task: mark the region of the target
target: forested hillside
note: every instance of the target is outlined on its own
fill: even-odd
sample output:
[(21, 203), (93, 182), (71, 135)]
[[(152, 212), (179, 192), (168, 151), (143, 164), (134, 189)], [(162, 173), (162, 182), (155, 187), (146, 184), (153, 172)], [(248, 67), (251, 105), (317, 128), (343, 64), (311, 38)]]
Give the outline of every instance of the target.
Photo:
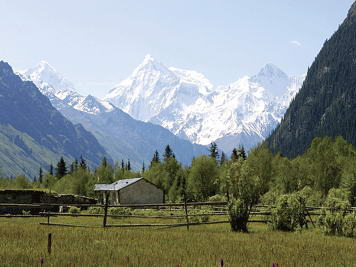
[(351, 144), (356, 145), (356, 2), (351, 7), (347, 17), (330, 39), (325, 42), (323, 47), (308, 71), (307, 76), (301, 89), (292, 102), (280, 124), (266, 141), (272, 153), (281, 152), (284, 156), (293, 157), (304, 153), (314, 137), (331, 136), (331, 137), (342, 136)]

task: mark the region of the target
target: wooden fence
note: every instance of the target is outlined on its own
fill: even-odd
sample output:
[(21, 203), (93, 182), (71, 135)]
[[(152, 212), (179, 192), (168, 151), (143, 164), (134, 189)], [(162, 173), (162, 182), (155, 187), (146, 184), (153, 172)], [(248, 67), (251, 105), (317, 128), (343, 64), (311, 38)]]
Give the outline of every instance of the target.
[[(229, 223), (227, 207), (227, 202), (185, 202), (183, 203), (172, 203), (150, 204), (134, 204), (130, 205), (126, 204), (117, 205), (99, 204), (52, 204), (48, 203), (28, 204), (20, 204), (0, 203), (0, 208), (25, 209), (38, 209), (43, 210), (37, 215), (0, 215), (0, 217), (13, 218), (19, 217), (23, 218), (40, 217), (47, 218), (46, 222), (40, 222), (41, 225), (76, 227), (90, 227), (95, 228), (102, 227), (106, 228), (119, 227), (158, 227), (162, 228), (181, 227), (187, 227), (188, 231), (190, 226), (201, 225), (222, 224)], [(51, 222), (51, 217), (103, 217), (102, 225), (82, 225), (58, 223)], [(108, 224), (108, 218), (127, 218), (166, 219), (182, 219), (185, 223), (145, 223), (135, 224), (131, 223), (125, 224)], [(107, 213), (109, 209), (114, 207), (121, 208), (152, 210), (166, 210), (170, 211), (170, 215), (141, 215), (133, 214), (115, 215)], [(59, 207), (67, 207), (74, 206), (79, 208), (100, 207), (104, 209), (104, 214), (92, 214), (82, 213), (76, 214), (70, 213), (52, 212), (47, 210)], [(250, 214), (253, 218), (257, 216), (268, 216), (272, 214), (268, 210), (269, 206), (261, 205), (256, 205)], [(321, 215), (321, 210), (329, 208), (323, 207), (307, 207), (305, 215), (309, 218), (308, 221), (315, 225), (311, 216)], [(214, 218), (220, 216), (227, 217), (222, 220), (193, 222), (191, 219), (200, 216), (214, 216)], [(209, 212), (191, 213), (194, 209), (196, 212), (198, 207), (208, 207), (212, 208)], [(249, 222), (267, 223), (269, 221), (265, 218), (259, 219), (251, 219)], [(356, 207), (352, 207), (349, 211), (356, 211)], [(182, 212), (179, 214), (174, 214), (177, 212)]]

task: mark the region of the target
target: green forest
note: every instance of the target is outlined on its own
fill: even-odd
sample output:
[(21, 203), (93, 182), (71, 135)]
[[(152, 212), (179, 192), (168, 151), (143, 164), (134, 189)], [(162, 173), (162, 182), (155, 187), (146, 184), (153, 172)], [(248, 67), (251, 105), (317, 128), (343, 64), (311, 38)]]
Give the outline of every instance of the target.
[[(130, 161), (126, 162), (122, 161), (112, 165), (104, 158), (100, 166), (94, 170), (89, 170), (83, 158), (67, 164), (62, 157), (55, 167), (51, 166), (48, 173), (40, 169), (38, 176), (33, 182), (23, 176), (0, 179), (0, 189), (37, 189), (60, 193), (65, 193), (91, 196), (95, 197), (94, 190), (94, 185), (100, 183), (111, 183), (117, 180), (136, 177), (143, 177), (155, 184), (164, 191), (166, 202), (197, 201), (229, 201), (230, 218), (236, 218), (236, 224), (231, 223), (233, 230), (248, 232), (247, 223), (252, 207), (257, 204), (269, 205), (274, 207), (274, 228), (281, 230), (293, 230), (297, 227), (303, 227), (305, 216), (299, 217), (301, 210), (307, 206), (325, 206), (333, 208), (342, 213), (341, 217), (347, 219), (346, 212), (350, 207), (356, 205), (356, 150), (341, 137), (325, 137), (314, 139), (306, 152), (298, 157), (290, 159), (279, 154), (273, 155), (266, 146), (261, 145), (253, 149), (247, 154), (243, 147), (235, 148), (230, 157), (220, 153), (216, 144), (212, 143), (209, 149), (209, 155), (204, 155), (193, 159), (191, 165), (187, 167), (182, 166), (175, 158), (174, 153), (168, 144), (162, 156), (156, 150), (148, 167), (142, 166), (142, 170), (138, 171), (131, 170)], [(355, 214), (351, 214), (352, 234), (356, 228), (355, 223)], [(336, 226), (331, 231), (342, 233)], [(333, 214), (332, 220), (338, 220)]]

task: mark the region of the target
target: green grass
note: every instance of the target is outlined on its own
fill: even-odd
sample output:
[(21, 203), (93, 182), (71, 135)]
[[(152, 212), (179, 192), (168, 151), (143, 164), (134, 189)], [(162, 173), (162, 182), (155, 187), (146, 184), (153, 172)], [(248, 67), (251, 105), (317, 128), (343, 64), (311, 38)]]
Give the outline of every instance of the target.
[[(226, 266), (271, 266), (271, 262), (278, 262), (280, 266), (356, 266), (356, 244), (355, 239), (326, 236), (314, 230), (293, 233), (275, 232), (268, 231), (264, 224), (250, 224), (251, 234), (231, 233), (228, 225), (193, 226), (188, 233), (185, 227), (168, 229), (141, 228), (131, 229), (73, 228), (69, 227), (41, 226), (38, 222), (45, 222), (46, 218), (0, 218), (0, 266), (39, 266), (40, 258), (44, 258), (45, 266), (85, 266), (175, 266), (218, 266), (218, 259), (223, 258)], [(69, 218), (59, 217), (51, 218), (51, 222), (58, 222), (93, 225), (101, 225), (102, 218)], [(109, 219), (109, 223), (146, 222), (166, 223), (170, 221), (155, 219)], [(47, 255), (47, 233), (53, 233), (53, 246), (51, 256)]]

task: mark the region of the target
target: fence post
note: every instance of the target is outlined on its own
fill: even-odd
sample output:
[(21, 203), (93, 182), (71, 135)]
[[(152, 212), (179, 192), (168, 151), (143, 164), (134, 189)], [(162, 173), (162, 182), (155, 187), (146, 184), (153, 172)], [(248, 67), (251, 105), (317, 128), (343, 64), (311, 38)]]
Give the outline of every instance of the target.
[(184, 205), (186, 217), (187, 230), (189, 231), (189, 220), (187, 206), (186, 195), (184, 195)]
[(49, 233), (48, 236), (48, 253), (50, 256), (51, 252), (52, 240), (52, 233)]
[(107, 222), (107, 217), (108, 207), (109, 197), (109, 193), (106, 192), (105, 199), (104, 215), (103, 222), (103, 226), (105, 229)]

